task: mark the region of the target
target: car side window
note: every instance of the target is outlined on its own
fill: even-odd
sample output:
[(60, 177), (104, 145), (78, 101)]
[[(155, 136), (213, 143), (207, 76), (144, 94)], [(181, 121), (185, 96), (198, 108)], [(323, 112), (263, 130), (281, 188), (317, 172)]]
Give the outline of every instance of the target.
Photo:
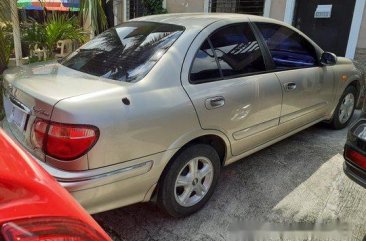
[(209, 37), (211, 41), (224, 77), (233, 77), (263, 71), (265, 70), (265, 66), (263, 57), (258, 43), (248, 23), (240, 23), (219, 30)]
[(279, 25), (270, 23), (256, 23), (256, 25), (263, 36), (266, 42), (272, 57), (277, 69), (283, 69), (300, 68), (313, 67), (318, 65), (317, 54), (314, 46), (307, 40), (302, 36), (296, 32), (284, 26)]
[(227, 78), (265, 71), (266, 67), (264, 61), (259, 45), (248, 23), (240, 23), (220, 29), (212, 34), (202, 45), (198, 51), (192, 64), (190, 75), (190, 82), (195, 83), (216, 80), (223, 78)]
[(202, 45), (198, 51), (194, 60), (191, 68), (190, 79), (191, 82), (199, 82), (213, 80), (221, 78), (220, 70), (219, 69), (215, 56), (209, 43), (207, 39)]

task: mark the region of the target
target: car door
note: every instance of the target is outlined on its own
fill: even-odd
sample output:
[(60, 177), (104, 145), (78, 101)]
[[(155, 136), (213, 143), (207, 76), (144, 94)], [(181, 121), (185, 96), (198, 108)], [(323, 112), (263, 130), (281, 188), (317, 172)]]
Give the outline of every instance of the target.
[(334, 89), (336, 88), (332, 69), (331, 67), (321, 66), (319, 62), (320, 58), (316, 46), (298, 32), (285, 26), (272, 23), (263, 23), (255, 23), (266, 43), (274, 64), (274, 70), (282, 85), (283, 91), (283, 100), (279, 131), (284, 134), (290, 131), (325, 118), (328, 113), (334, 98)]
[(202, 129), (213, 129), (218, 130), (226, 134), (230, 141), (233, 155), (238, 155), (274, 138), (276, 134), (280, 116), (282, 96), (281, 86), (278, 79), (274, 73), (266, 73), (266, 67), (261, 48), (249, 24), (245, 23), (228, 24), (219, 28), (215, 24), (206, 29), (195, 39), (186, 57), (182, 73), (182, 83), (196, 110)]

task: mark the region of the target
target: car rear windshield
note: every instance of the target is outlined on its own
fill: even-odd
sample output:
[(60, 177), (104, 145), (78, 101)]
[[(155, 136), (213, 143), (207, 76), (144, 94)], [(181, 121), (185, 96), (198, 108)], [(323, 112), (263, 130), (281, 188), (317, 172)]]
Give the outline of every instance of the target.
[(115, 80), (129, 82), (136, 82), (143, 78), (153, 67), (169, 48), (178, 38), (184, 30), (184, 27), (176, 25), (152, 22), (134, 21), (136, 22), (128, 22), (108, 30), (96, 37), (62, 60), (61, 64), (67, 67), (86, 73)]

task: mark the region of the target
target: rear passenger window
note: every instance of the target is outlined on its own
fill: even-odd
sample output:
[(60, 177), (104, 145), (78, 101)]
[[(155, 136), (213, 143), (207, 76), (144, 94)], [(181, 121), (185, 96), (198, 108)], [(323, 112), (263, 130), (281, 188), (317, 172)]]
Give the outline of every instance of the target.
[(242, 23), (240, 24), (231, 26), (221, 29), (209, 37), (211, 41), (224, 77), (233, 77), (263, 71), (266, 69), (259, 45), (248, 23)]
[(200, 48), (196, 55), (191, 69), (190, 80), (192, 82), (197, 82), (213, 80), (221, 78), (220, 72), (217, 63), (215, 56), (210, 46), (208, 41), (206, 40)]
[(215, 32), (206, 40), (198, 51), (191, 67), (190, 80), (193, 83), (216, 80), (223, 78), (232, 78), (243, 75), (260, 72), (266, 69), (259, 45), (248, 23), (241, 23), (222, 28)]
[(279, 25), (270, 23), (256, 23), (266, 42), (271, 54), (277, 69), (301, 68), (318, 66), (317, 55), (314, 46), (302, 36), (296, 32), (284, 26)]

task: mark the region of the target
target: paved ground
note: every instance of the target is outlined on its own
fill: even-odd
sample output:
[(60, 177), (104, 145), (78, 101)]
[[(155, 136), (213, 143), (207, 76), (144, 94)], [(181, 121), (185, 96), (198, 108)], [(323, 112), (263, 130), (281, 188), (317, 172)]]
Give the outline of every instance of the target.
[(228, 229), (231, 225), (239, 220), (255, 219), (264, 222), (325, 222), (333, 220), (338, 220), (349, 224), (352, 231), (352, 240), (361, 240), (366, 233), (366, 190), (349, 180), (343, 173), (342, 168), (343, 160), (342, 153), (346, 135), (346, 130), (337, 131), (331, 130), (322, 125), (317, 125), (229, 166), (224, 169), (217, 189), (212, 198), (203, 210), (185, 219), (175, 219), (162, 214), (153, 204), (139, 204), (95, 215), (96, 220), (110, 233), (114, 240), (233, 240)]

